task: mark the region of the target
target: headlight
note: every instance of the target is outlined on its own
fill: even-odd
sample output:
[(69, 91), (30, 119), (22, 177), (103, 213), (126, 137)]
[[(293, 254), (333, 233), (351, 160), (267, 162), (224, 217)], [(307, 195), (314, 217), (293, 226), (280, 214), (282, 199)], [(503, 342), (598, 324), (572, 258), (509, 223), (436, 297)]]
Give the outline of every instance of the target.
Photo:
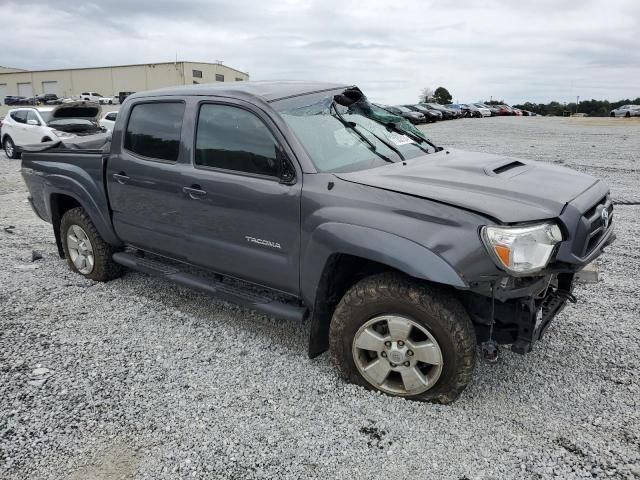
[(487, 226), (483, 227), (481, 233), (482, 239), (487, 249), (499, 267), (515, 275), (522, 275), (532, 273), (543, 269), (548, 263), (556, 245), (563, 240), (561, 230), (556, 224), (547, 223), (530, 226), (518, 227), (509, 227)]
[(76, 135), (67, 132), (56, 130), (53, 131), (56, 136), (60, 138), (70, 138), (75, 136)]

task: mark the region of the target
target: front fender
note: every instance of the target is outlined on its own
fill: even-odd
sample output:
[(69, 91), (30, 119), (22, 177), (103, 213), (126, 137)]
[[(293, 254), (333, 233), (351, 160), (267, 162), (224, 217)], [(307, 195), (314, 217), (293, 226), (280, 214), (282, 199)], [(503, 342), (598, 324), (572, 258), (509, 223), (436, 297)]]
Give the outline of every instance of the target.
[(341, 223), (328, 222), (320, 225), (313, 232), (303, 253), (301, 267), (301, 289), (303, 298), (308, 305), (314, 305), (317, 289), (325, 266), (331, 255), (338, 253), (352, 255), (384, 264), (403, 272), (410, 276), (460, 288), (468, 288), (467, 282), (440, 256), (416, 242), (394, 234), (373, 228)]

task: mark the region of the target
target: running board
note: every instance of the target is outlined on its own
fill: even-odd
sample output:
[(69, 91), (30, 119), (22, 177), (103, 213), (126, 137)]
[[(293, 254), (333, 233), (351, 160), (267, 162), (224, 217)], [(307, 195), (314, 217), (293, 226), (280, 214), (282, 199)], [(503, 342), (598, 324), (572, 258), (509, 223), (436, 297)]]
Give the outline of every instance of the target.
[(113, 261), (130, 269), (142, 272), (153, 276), (162, 277), (187, 287), (204, 291), (226, 301), (240, 305), (274, 317), (289, 320), (300, 321), (304, 319), (307, 309), (301, 306), (294, 304), (278, 301), (251, 291), (215, 280), (202, 277), (183, 271), (172, 265), (142, 257), (126, 252), (118, 252), (113, 254)]

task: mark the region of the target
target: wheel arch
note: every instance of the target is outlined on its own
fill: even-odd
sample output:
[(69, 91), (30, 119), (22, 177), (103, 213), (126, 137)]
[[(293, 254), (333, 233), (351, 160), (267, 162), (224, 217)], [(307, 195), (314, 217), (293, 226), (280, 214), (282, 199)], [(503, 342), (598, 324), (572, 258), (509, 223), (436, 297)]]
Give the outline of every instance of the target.
[(60, 227), (61, 220), (63, 216), (68, 210), (79, 207), (83, 208), (88, 214), (102, 238), (108, 243), (119, 246), (120, 242), (116, 237), (110, 224), (100, 213), (99, 209), (91, 199), (84, 198), (68, 191), (63, 192), (55, 190), (49, 193), (48, 198), (48, 207), (57, 247), (59, 255), (64, 259), (64, 252), (62, 246)]
[(301, 292), (305, 303), (311, 307), (311, 324), (308, 356), (312, 358), (327, 350), (330, 321), (336, 306), (346, 291), (355, 283), (366, 276), (384, 271), (395, 271), (416, 279), (462, 288), (466, 288), (467, 284), (457, 272), (442, 258), (430, 250), (412, 241), (394, 234), (370, 228), (338, 223), (328, 223), (322, 225), (314, 232), (302, 258), (301, 273)]

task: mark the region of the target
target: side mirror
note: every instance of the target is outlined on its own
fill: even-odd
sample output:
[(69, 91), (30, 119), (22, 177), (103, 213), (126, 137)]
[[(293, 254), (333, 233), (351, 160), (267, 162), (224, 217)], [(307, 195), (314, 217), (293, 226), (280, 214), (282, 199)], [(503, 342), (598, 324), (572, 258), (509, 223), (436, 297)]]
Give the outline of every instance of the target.
[(41, 124), (36, 120), (32, 119), (28, 119), (30, 120), (27, 120), (27, 124), (30, 125), (34, 126), (38, 126)]

